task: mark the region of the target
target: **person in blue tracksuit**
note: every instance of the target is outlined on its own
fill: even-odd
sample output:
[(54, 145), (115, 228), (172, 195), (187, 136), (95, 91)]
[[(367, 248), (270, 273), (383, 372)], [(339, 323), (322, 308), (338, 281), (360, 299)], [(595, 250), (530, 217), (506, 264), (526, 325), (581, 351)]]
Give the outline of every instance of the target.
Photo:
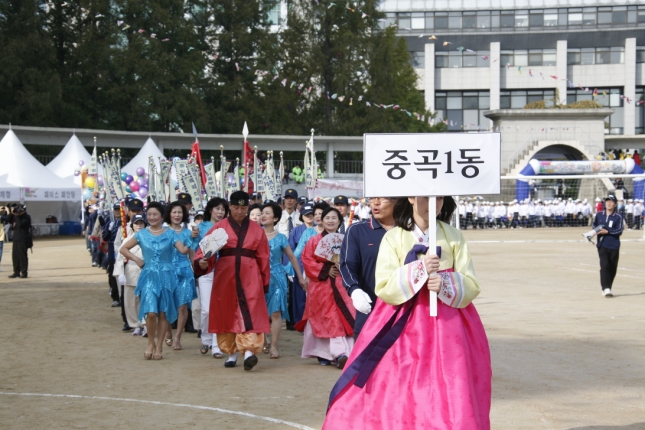
[(593, 228), (601, 227), (597, 234), (597, 245), (600, 263), (600, 276), (602, 293), (604, 297), (613, 297), (612, 288), (614, 279), (616, 275), (619, 260), (620, 238), (624, 228), (623, 217), (616, 211), (617, 199), (612, 193), (605, 198), (605, 210), (598, 212), (594, 219)]

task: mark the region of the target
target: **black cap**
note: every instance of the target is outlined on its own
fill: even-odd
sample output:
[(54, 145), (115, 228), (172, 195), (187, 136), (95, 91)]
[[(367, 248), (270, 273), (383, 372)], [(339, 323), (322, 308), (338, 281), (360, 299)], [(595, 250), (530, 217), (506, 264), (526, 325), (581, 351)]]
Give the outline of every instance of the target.
[(138, 199), (134, 199), (130, 200), (127, 204), (128, 209), (132, 210), (133, 211), (143, 211), (144, 206), (142, 200)]
[(347, 197), (341, 195), (334, 197), (334, 205), (342, 204), (347, 205), (349, 205), (349, 201), (348, 201)]
[(203, 218), (204, 214), (204, 210), (198, 210), (195, 215), (195, 217), (202, 216)]
[(177, 197), (177, 201), (181, 203), (193, 204), (192, 203), (192, 198), (190, 194), (186, 193), (179, 193)]
[(250, 199), (253, 200), (261, 199), (261, 195), (258, 193), (255, 192), (250, 195)]
[(296, 190), (290, 188), (286, 190), (284, 194), (284, 198), (288, 198), (288, 197), (296, 199), (298, 199), (298, 194)]
[(229, 196), (229, 204), (235, 206), (248, 206), (249, 204), (249, 194), (243, 191), (236, 191)]
[(306, 203), (302, 205), (300, 209), (300, 214), (303, 215), (304, 215), (315, 212), (314, 211), (314, 209), (313, 204), (309, 203)]
[(611, 200), (615, 203), (617, 203), (617, 197), (616, 199), (615, 195), (611, 194), (609, 195), (604, 199), (605, 201), (610, 200)]
[(143, 221), (146, 225), (148, 224), (146, 219), (144, 215), (142, 214), (137, 214), (133, 216), (131, 220), (131, 224), (133, 225), (137, 222), (139, 221)]
[(113, 210), (120, 210), (121, 206), (120, 207), (120, 203), (115, 203), (113, 206)]
[(298, 198), (298, 204), (305, 205), (303, 204), (307, 203), (307, 197), (303, 196), (302, 196)]
[(283, 200), (284, 199), (280, 196), (278, 196), (276, 203), (278, 204), (282, 204)]

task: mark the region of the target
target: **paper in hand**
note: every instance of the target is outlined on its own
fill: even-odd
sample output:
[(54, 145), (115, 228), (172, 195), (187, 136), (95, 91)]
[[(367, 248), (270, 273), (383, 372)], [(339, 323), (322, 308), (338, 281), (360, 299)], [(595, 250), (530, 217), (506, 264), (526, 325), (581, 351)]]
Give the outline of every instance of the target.
[(206, 236), (200, 241), (199, 246), (203, 253), (205, 258), (208, 259), (223, 247), (227, 243), (228, 237), (226, 232), (223, 228), (219, 228)]

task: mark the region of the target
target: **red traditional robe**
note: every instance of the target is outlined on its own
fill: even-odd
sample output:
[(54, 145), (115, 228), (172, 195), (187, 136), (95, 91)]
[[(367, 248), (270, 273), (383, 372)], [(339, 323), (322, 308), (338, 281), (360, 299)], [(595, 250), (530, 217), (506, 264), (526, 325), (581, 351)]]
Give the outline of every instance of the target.
[(347, 336), (352, 336), (356, 313), (352, 301), (343, 285), (339, 275), (335, 278), (329, 277), (329, 271), (332, 266), (331, 262), (323, 263), (314, 256), (314, 251), (325, 233), (324, 232), (313, 237), (308, 241), (302, 254), (302, 260), (306, 275), (309, 279), (309, 288), (307, 294), (305, 311), (302, 320), (294, 326), (298, 331), (303, 331), (308, 320), (311, 325), (313, 333), (317, 338), (331, 338)]
[[(208, 332), (213, 333), (270, 333), (269, 318), (264, 295), (268, 290), (270, 279), (270, 253), (268, 241), (263, 229), (257, 224), (246, 218), (240, 226), (230, 217), (220, 221), (211, 228), (207, 234), (219, 228), (224, 228), (229, 236), (225, 246), (218, 251), (219, 258), (212, 256), (209, 260), (209, 268), (205, 271), (195, 264), (197, 276), (215, 270), (211, 295)], [(199, 259), (202, 250), (198, 250), (195, 261)]]

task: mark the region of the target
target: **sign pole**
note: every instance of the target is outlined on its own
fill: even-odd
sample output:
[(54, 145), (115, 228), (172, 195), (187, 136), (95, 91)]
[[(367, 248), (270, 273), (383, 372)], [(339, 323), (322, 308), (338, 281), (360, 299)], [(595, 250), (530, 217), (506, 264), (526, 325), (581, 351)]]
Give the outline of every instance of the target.
[[(428, 199), (428, 253), (432, 255), (436, 254), (436, 236), (437, 230), (436, 207), (436, 197), (431, 195)], [(430, 291), (429, 305), (430, 307), (430, 317), (437, 317), (437, 292)], [(433, 275), (429, 273), (428, 276)]]

